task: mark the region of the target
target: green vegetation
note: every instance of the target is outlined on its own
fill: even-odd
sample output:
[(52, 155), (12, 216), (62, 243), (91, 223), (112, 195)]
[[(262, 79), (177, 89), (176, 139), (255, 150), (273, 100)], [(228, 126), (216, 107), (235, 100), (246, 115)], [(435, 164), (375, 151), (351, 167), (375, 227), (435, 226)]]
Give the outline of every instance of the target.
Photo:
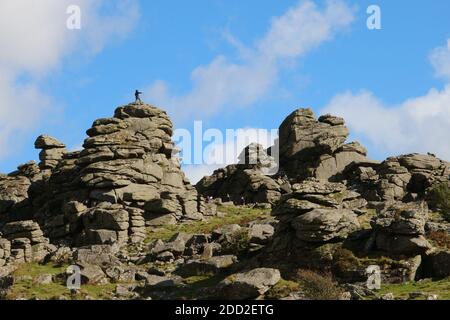
[(233, 236), (230, 240), (229, 242), (225, 242), (222, 248), (223, 252), (238, 255), (248, 252), (250, 241), (249, 231), (246, 229), (241, 229), (233, 234)]
[(205, 221), (188, 222), (175, 225), (170, 225), (155, 229), (149, 229), (146, 241), (148, 243), (158, 239), (166, 241), (168, 240), (176, 234), (182, 232), (192, 234), (196, 234), (209, 233), (218, 228), (225, 225), (236, 224), (243, 226), (252, 221), (259, 219), (265, 219), (270, 216), (267, 210), (254, 208), (230, 206), (219, 206), (218, 210), (226, 215), (222, 217), (212, 217)]
[(426, 280), (415, 282), (399, 284), (394, 284), (382, 285), (381, 289), (378, 293), (382, 295), (389, 293), (393, 294), (395, 298), (401, 298), (403, 299), (408, 298), (410, 292), (422, 292), (426, 294), (434, 294), (438, 295), (438, 299), (443, 300), (450, 300), (450, 278), (449, 278), (438, 281)]
[(342, 248), (338, 248), (334, 253), (333, 258), (334, 264), (338, 269), (343, 271), (348, 270), (354, 270), (360, 268), (364, 268), (370, 265), (379, 265), (382, 269), (395, 268), (399, 268), (404, 267), (404, 260), (395, 260), (391, 258), (382, 255), (378, 255), (376, 252), (371, 254), (370, 256), (360, 257), (356, 256), (353, 252), (347, 249)]
[(431, 241), (434, 246), (443, 249), (450, 249), (450, 236), (447, 232), (443, 231), (434, 231), (436, 232), (431, 232), (427, 235), (427, 239)]
[(297, 280), (300, 285), (302, 290), (307, 298), (314, 300), (338, 300), (342, 297), (343, 291), (336, 282), (332, 278), (331, 274), (326, 273), (320, 274), (316, 272), (309, 270), (302, 270), (302, 269), (297, 272)]
[(225, 275), (202, 275), (200, 276), (194, 276), (184, 279), (184, 285), (181, 285), (175, 288), (167, 288), (172, 295), (172, 299), (181, 300), (191, 300), (200, 299), (203, 295), (203, 291), (209, 288), (213, 288), (217, 286), (225, 277)]
[(431, 189), (430, 194), (430, 196), (432, 200), (443, 216), (447, 221), (450, 221), (450, 187), (447, 183), (443, 183), (438, 185)]
[(96, 300), (107, 299), (111, 299), (116, 286), (115, 284), (99, 285), (83, 285), (77, 294), (71, 294), (64, 283), (54, 282), (50, 284), (36, 284), (34, 280), (38, 276), (44, 274), (49, 274), (55, 276), (66, 271), (67, 266), (60, 266), (52, 264), (43, 265), (34, 263), (23, 264), (14, 272), (15, 282), (10, 292), (9, 291), (6, 298), (10, 300), (24, 299), (31, 300), (35, 299), (44, 300), (64, 299), (79, 300), (89, 297)]
[(279, 299), (287, 297), (291, 293), (299, 291), (300, 287), (299, 283), (282, 279), (265, 294), (265, 298), (271, 300), (279, 300)]
[(14, 272), (14, 276), (19, 278), (22, 277), (31, 277), (33, 278), (42, 274), (47, 274), (56, 275), (65, 272), (68, 266), (64, 265), (60, 266), (55, 264), (50, 263), (45, 265), (34, 263), (30, 263), (28, 264), (23, 264)]

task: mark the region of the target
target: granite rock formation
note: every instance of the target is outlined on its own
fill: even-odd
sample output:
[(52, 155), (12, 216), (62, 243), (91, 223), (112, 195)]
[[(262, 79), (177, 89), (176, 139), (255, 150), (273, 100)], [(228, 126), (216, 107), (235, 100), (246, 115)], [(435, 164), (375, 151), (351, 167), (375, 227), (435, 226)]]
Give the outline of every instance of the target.
[[(14, 284), (13, 272), (18, 265), (32, 262), (79, 266), (83, 284), (96, 285), (118, 283), (113, 297), (121, 299), (151, 298), (164, 299), (181, 298), (191, 289), (195, 291), (193, 298), (260, 299), (278, 294), (294, 284), (281, 281), (287, 278), (297, 282), (294, 272), (299, 269), (331, 273), (346, 291), (341, 299), (360, 299), (378, 295), (365, 287), (369, 267), (379, 266), (383, 283), (401, 283), (427, 278), (441, 279), (450, 276), (449, 257), (450, 222), (432, 194), (436, 186), (450, 183), (450, 164), (432, 155), (411, 154), (392, 157), (380, 162), (368, 160), (366, 149), (357, 142), (347, 143), (349, 132), (343, 119), (329, 115), (316, 118), (311, 109), (300, 109), (289, 115), (279, 128), (279, 138), (275, 145), (265, 150), (261, 145), (251, 144), (242, 151), (237, 163), (215, 171), (211, 176), (203, 178), (194, 188), (181, 170), (176, 148), (172, 141), (172, 123), (165, 112), (150, 105), (134, 103), (117, 108), (113, 117), (94, 121), (81, 150), (72, 152), (56, 139), (45, 135), (38, 137), (34, 146), (40, 150), (39, 164), (28, 162), (9, 175), (0, 175), (0, 299)], [(54, 281), (64, 283), (70, 274), (66, 272), (54, 276), (42, 273), (32, 283), (48, 284)], [(211, 274), (216, 284), (211, 287), (198, 289), (192, 278)], [(306, 293), (298, 288), (281, 298), (303, 299)]]
[(322, 116), (317, 119), (311, 109), (299, 109), (291, 114), (284, 120), (279, 129), (279, 137), (275, 146), (263, 151), (261, 146), (257, 148), (253, 145), (248, 146), (242, 153), (249, 154), (248, 150), (258, 150), (259, 158), (266, 159), (267, 154), (277, 153), (278, 162), (271, 167), (277, 167), (277, 173), (271, 174), (263, 171), (262, 161), (256, 161), (254, 157), (240, 157), (240, 164), (228, 166), (226, 168), (215, 171), (211, 176), (204, 178), (195, 185), (202, 195), (225, 198), (229, 194), (233, 200), (238, 201), (243, 196), (250, 202), (267, 202), (273, 204), (279, 200), (282, 194), (291, 193), (291, 185), (307, 178), (315, 178), (332, 181), (340, 181), (344, 172), (350, 165), (371, 162), (366, 158), (367, 150), (357, 142), (345, 143), (350, 131), (345, 126), (344, 119), (328, 115)]
[(203, 220), (203, 214), (215, 214), (212, 206), (204, 203), (202, 199), (181, 170), (171, 137), (173, 132), (172, 123), (165, 112), (153, 106), (142, 104), (130, 104), (116, 109), (114, 117), (96, 120), (87, 132), (88, 136), (84, 142), (82, 151), (67, 152), (64, 144), (51, 137), (43, 135), (37, 138), (35, 147), (42, 150), (39, 155), (40, 160), (39, 167), (32, 163), (19, 167), (18, 172), (0, 178), (0, 223), (4, 224), (3, 229), (8, 228), (7, 222), (17, 222), (25, 218), (35, 223), (52, 242), (65, 241), (73, 245), (135, 242), (142, 241), (146, 236), (145, 226), (177, 222), (181, 220)]
[(282, 193), (286, 192), (284, 188), (287, 182), (280, 177), (274, 178), (267, 175), (267, 171), (277, 165), (274, 158), (267, 154), (266, 150), (259, 144), (249, 144), (242, 152), (238, 158), (239, 160), (238, 164), (228, 166), (222, 169), (216, 170), (211, 176), (205, 177), (197, 183), (196, 187), (199, 193), (207, 197), (219, 198), (239, 204), (243, 201), (246, 203), (268, 203), (272, 204), (279, 200)]

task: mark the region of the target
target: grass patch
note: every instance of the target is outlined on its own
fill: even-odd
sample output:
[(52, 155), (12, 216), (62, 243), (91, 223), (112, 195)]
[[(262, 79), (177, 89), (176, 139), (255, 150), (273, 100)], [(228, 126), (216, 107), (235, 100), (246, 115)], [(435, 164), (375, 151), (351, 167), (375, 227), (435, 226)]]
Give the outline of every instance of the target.
[(379, 292), (380, 296), (391, 292), (396, 298), (408, 298), (409, 293), (414, 292), (422, 292), (426, 294), (434, 294), (438, 295), (438, 300), (450, 300), (450, 278), (449, 278), (438, 281), (426, 280), (401, 284), (395, 284), (383, 285)]
[(95, 300), (110, 300), (114, 293), (117, 286), (117, 284), (106, 284), (102, 285), (82, 285), (80, 292), (77, 296), (88, 296)]
[(240, 255), (244, 253), (248, 252), (250, 244), (251, 239), (249, 235), (249, 230), (245, 228), (244, 228), (240, 230), (236, 232), (235, 232), (230, 240), (225, 242), (222, 247), (223, 252), (236, 255)]
[(431, 189), (429, 194), (433, 203), (434, 203), (437, 209), (439, 209), (443, 217), (448, 221), (450, 221), (450, 187), (447, 183), (443, 183), (436, 186)]
[(443, 231), (434, 231), (436, 232), (431, 232), (427, 235), (427, 239), (431, 241), (433, 245), (439, 248), (446, 249), (450, 249), (450, 236), (447, 232)]
[(294, 292), (299, 291), (300, 287), (299, 283), (282, 279), (265, 294), (265, 298), (271, 300), (279, 300), (279, 299), (287, 297), (290, 293)]
[(25, 264), (20, 265), (18, 269), (14, 272), (14, 277), (35, 277), (42, 274), (49, 274), (54, 275), (59, 274), (66, 271), (68, 265), (62, 265), (62, 266), (51, 263), (43, 265), (36, 263), (31, 263)]
[(371, 265), (379, 265), (382, 269), (395, 268), (399, 268), (404, 267), (405, 261), (400, 259), (399, 260), (395, 260), (386, 256), (380, 255), (375, 252), (368, 256), (360, 257), (356, 256), (353, 252), (347, 249), (343, 248), (338, 248), (334, 253), (333, 258), (335, 265), (342, 270), (351, 270), (357, 268), (363, 268), (367, 267)]
[(312, 300), (340, 300), (343, 293), (343, 291), (339, 286), (333, 279), (331, 275), (332, 274), (324, 273), (323, 274), (309, 270), (304, 270), (300, 269), (297, 273), (296, 277), (306, 297)]
[(68, 266), (64, 265), (56, 265), (51, 263), (43, 265), (35, 263), (22, 264), (14, 273), (15, 282), (12, 288), (7, 294), (6, 299), (11, 300), (23, 299), (30, 300), (38, 299), (41, 300), (52, 300), (61, 298), (75, 300), (83, 300), (88, 296), (96, 300), (111, 299), (116, 288), (116, 284), (96, 285), (82, 285), (78, 293), (73, 296), (64, 284), (56, 282), (49, 284), (35, 284), (34, 279), (38, 276), (44, 274), (57, 275), (65, 272)]
[(160, 239), (166, 242), (176, 234), (182, 232), (190, 234), (201, 234), (210, 233), (214, 230), (225, 225), (236, 224), (243, 226), (252, 221), (259, 219), (265, 219), (270, 217), (270, 213), (266, 210), (246, 207), (226, 206), (218, 206), (218, 211), (225, 213), (225, 217), (212, 217), (205, 221), (198, 221), (182, 223), (175, 225), (170, 225), (154, 229), (149, 229), (145, 242), (149, 243), (155, 240)]
[(184, 285), (169, 289), (171, 294), (171, 299), (182, 300), (194, 300), (201, 299), (203, 295), (202, 291), (209, 288), (214, 288), (227, 276), (223, 275), (199, 275), (190, 277), (184, 279)]

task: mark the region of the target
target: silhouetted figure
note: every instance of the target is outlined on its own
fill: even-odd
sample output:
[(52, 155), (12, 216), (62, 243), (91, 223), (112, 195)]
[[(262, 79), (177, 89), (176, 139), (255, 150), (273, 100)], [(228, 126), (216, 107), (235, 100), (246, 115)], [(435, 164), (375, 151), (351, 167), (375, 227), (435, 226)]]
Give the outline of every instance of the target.
[(138, 90), (136, 90), (135, 93), (135, 103), (139, 103), (141, 104), (143, 103), (140, 97), (141, 94), (144, 94)]
[(246, 205), (246, 201), (244, 197), (242, 196), (240, 200), (240, 205), (242, 205), (242, 206)]

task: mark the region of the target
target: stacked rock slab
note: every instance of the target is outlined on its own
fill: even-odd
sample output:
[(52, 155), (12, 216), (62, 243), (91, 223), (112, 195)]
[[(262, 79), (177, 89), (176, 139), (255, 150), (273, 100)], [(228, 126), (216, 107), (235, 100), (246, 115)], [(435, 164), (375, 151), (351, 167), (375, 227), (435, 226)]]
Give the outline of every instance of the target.
[(21, 221), (10, 222), (4, 225), (2, 231), (4, 236), (11, 244), (11, 257), (18, 263), (23, 262), (40, 261), (45, 257), (47, 250), (47, 246), (49, 243), (49, 239), (45, 238), (43, 233), (38, 223), (31, 220)]
[[(114, 117), (96, 120), (87, 132), (88, 136), (81, 151), (64, 153), (48, 179), (41, 188), (43, 195), (36, 195), (33, 202), (38, 209), (38, 219), (43, 225), (44, 231), (51, 239), (64, 238), (72, 239), (75, 244), (79, 245), (92, 243), (97, 244), (143, 240), (145, 236), (145, 224), (172, 223), (182, 219), (202, 220), (201, 210), (205, 208), (195, 189), (189, 182), (181, 170), (171, 138), (173, 132), (172, 123), (165, 112), (155, 107), (144, 104), (130, 104), (116, 109)], [(48, 143), (37, 143), (36, 147), (48, 147)]]
[(11, 242), (6, 239), (0, 237), (0, 267), (2, 267), (6, 265), (9, 262), (11, 254)]
[(30, 162), (18, 167), (18, 170), (8, 175), (0, 175), (0, 230), (5, 223), (9, 221), (20, 220), (31, 218), (32, 216), (31, 202), (29, 198), (29, 191), (31, 184), (40, 179), (40, 170), (36, 163)]
[(249, 144), (242, 152), (238, 158), (239, 160), (238, 164), (228, 166), (222, 169), (218, 169), (210, 176), (205, 177), (197, 183), (196, 187), (200, 194), (209, 197), (227, 199), (239, 204), (244, 200), (245, 203), (274, 203), (280, 199), (282, 193), (284, 193), (283, 186), (287, 181), (283, 181), (280, 177), (269, 176), (268, 173), (277, 165), (274, 158), (268, 155), (261, 144)]
[(0, 175), (0, 223), (5, 221), (11, 213), (20, 211), (20, 210), (29, 205), (28, 198), (28, 190), (31, 184), (30, 180), (26, 177), (22, 176), (8, 175)]
[(366, 156), (367, 152), (365, 148), (356, 142), (345, 144), (349, 131), (345, 125), (344, 119), (329, 115), (322, 116), (317, 119), (311, 109), (298, 109), (286, 118), (281, 125), (279, 129), (279, 143), (280, 165), (290, 178), (299, 180), (310, 177), (328, 180), (339, 180), (341, 174), (347, 166), (353, 163), (367, 161)]
[(41, 149), (39, 156), (40, 161), (39, 166), (41, 170), (51, 170), (56, 167), (67, 151), (65, 145), (57, 140), (49, 136), (45, 135), (40, 135), (35, 142), (35, 149)]
[(332, 243), (344, 240), (349, 234), (360, 229), (357, 214), (364, 209), (367, 203), (358, 193), (348, 190), (343, 184), (327, 182), (311, 178), (301, 183), (293, 185), (293, 192), (282, 197), (279, 204), (273, 209), (272, 213), (279, 221), (275, 231), (273, 246), (271, 250), (277, 254), (286, 255), (293, 255), (292, 261), (302, 263), (301, 256), (309, 250), (328, 243)]
[(431, 248), (431, 244), (425, 239), (425, 225), (428, 219), (428, 209), (427, 204), (423, 203), (403, 203), (387, 204), (385, 208), (381, 210), (371, 223), (374, 234), (373, 238), (375, 242), (376, 249), (389, 253), (387, 254), (412, 256), (426, 253)]
[(351, 185), (361, 191), (367, 199), (371, 201), (414, 201), (420, 199), (426, 198), (426, 193), (432, 186), (449, 181), (450, 175), (450, 163), (439, 159), (432, 155), (410, 154), (396, 157), (392, 157), (379, 164), (367, 162), (357, 164), (348, 168), (345, 174)]

